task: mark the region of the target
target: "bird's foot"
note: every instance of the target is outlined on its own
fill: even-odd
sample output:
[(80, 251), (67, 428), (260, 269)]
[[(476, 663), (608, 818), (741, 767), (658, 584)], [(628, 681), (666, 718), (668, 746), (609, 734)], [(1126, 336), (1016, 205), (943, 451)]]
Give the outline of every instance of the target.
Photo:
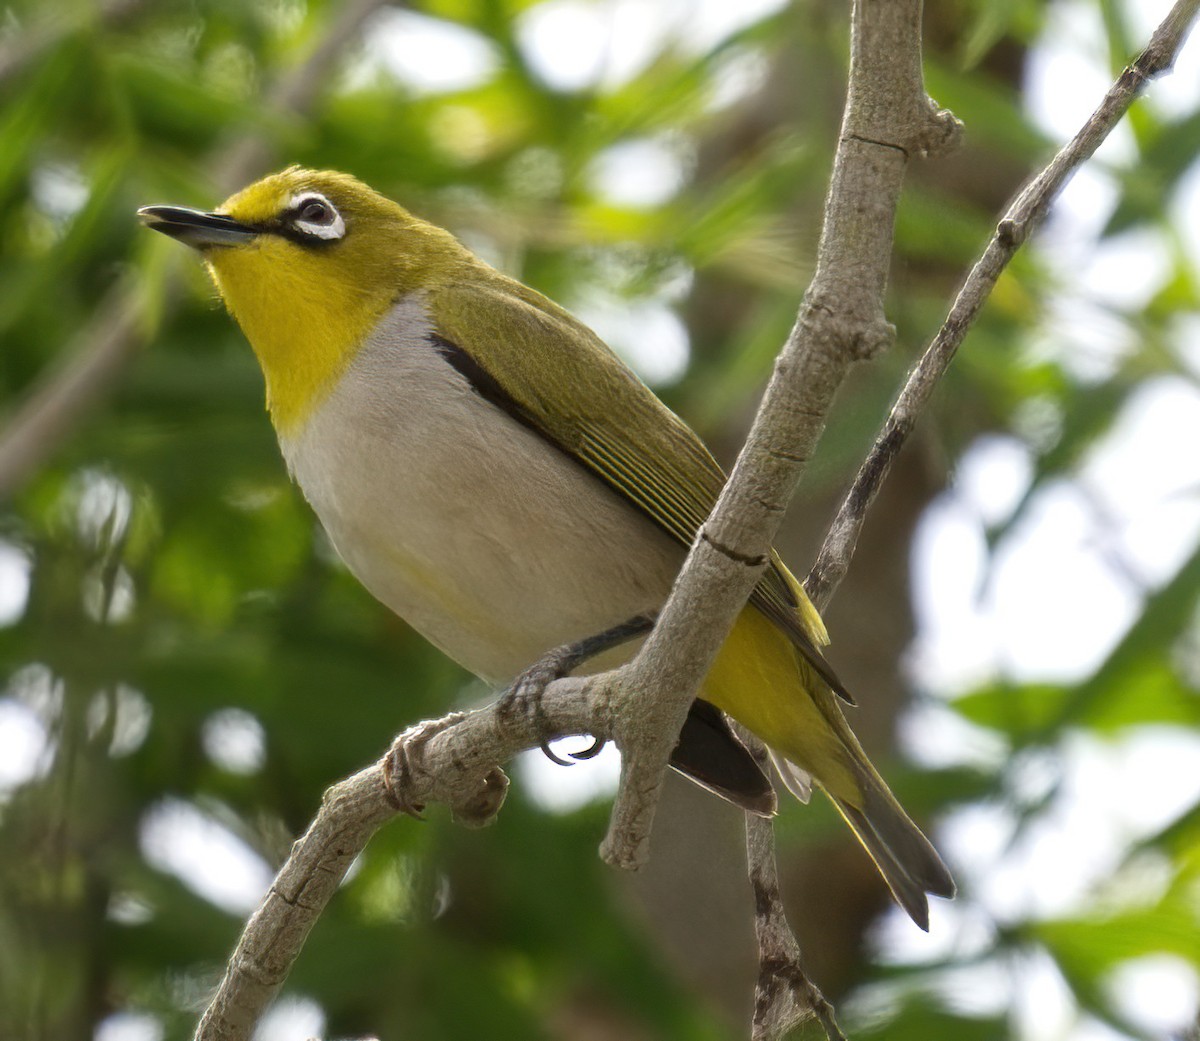
[(552, 751), (544, 734), (546, 730), (543, 700), (546, 688), (554, 681), (570, 674), (582, 661), (577, 652), (578, 644), (570, 644), (551, 649), (518, 676), (501, 697), (498, 709), (499, 718), (504, 721), (520, 715), (530, 717), (539, 736), (539, 747), (549, 760), (561, 766), (570, 766), (574, 763), (562, 758)]
[(453, 713), (440, 719), (423, 721), (397, 737), (386, 755), (383, 766), (386, 787), (389, 800), (398, 811), (423, 821), (424, 804), (413, 799), (412, 792), (416, 764), (420, 761), (424, 748), (433, 737), (460, 721), (463, 717), (463, 713)]
[[(539, 735), (545, 734), (543, 700), (546, 688), (555, 680), (565, 677), (589, 659), (622, 643), (648, 632), (654, 626), (655, 614), (636, 616), (601, 633), (551, 649), (520, 674), (500, 699), (498, 710), (500, 720), (511, 718), (519, 713), (530, 716)], [(599, 754), (608, 742), (603, 738), (594, 739), (592, 744), (579, 752), (570, 753), (571, 760), (564, 759), (552, 751), (545, 737), (539, 737), (539, 747), (552, 762), (562, 766), (574, 765), (573, 760), (588, 760)]]

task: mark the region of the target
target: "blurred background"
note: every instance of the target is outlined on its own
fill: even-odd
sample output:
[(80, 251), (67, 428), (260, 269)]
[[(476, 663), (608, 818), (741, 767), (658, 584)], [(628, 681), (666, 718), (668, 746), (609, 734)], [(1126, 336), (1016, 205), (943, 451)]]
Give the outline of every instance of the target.
[[(187, 1037), (248, 913), (328, 784), (374, 759), (403, 726), (489, 695), (370, 598), (343, 570), (284, 471), (263, 406), (262, 377), (192, 254), (137, 227), (135, 207), (161, 201), (209, 208), (242, 183), (290, 162), (351, 171), (588, 320), (731, 464), (808, 278), (844, 89), (848, 4), (826, 0), (436, 0), (399, 6), (370, 0), (11, 0), (0, 11), (0, 1039), (159, 1041)], [(1200, 231), (1200, 40), (1069, 186), (1052, 223), (1008, 271), (883, 493), (829, 617), (835, 663), (860, 700), (851, 720), (905, 804), (927, 827), (961, 881), (958, 901), (936, 903), (928, 936), (892, 907), (870, 864), (826, 805), (785, 805), (778, 826), (786, 898), (810, 967), (854, 1038), (1057, 1039), (1196, 1038), (1200, 982), (1200, 320), (1196, 316)], [(497, 825), (480, 833), (402, 819), (379, 834), (320, 923), (258, 1041), (332, 1037), (723, 1041), (746, 1036), (755, 966), (739, 813), (682, 782), (672, 784), (657, 823), (652, 866), (635, 878), (606, 869), (596, 857), (617, 768), (613, 754), (566, 771), (535, 755), (514, 763), (514, 788)], [(780, 547), (803, 576), (845, 485), (1006, 198), (1083, 120), (1168, 7), (1166, 0), (928, 0), (927, 85), (968, 124), (965, 147), (943, 162), (914, 165), (899, 215), (889, 312), (899, 331), (895, 349), (847, 383)]]

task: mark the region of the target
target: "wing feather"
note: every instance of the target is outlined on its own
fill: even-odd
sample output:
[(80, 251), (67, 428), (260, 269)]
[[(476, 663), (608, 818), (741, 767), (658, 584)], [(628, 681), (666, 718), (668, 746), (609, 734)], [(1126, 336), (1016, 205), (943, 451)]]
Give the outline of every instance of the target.
[[(697, 436), (646, 387), (589, 329), (551, 301), (523, 285), (486, 268), (487, 278), (474, 277), (432, 290), (429, 301), (438, 346), (452, 362), (460, 351), (461, 369), (479, 392), (598, 476), (686, 548), (690, 546), (716, 502), (727, 477)], [(816, 610), (773, 550), (770, 563), (750, 601), (783, 631), (830, 688), (847, 702), (854, 702), (819, 649), (828, 640)], [(564, 409), (560, 387), (572, 388)]]

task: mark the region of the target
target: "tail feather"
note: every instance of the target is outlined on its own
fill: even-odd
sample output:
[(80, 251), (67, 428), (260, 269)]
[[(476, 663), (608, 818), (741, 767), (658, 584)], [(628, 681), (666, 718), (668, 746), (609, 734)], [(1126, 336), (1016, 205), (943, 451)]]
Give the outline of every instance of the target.
[(708, 702), (698, 699), (692, 705), (671, 759), (671, 766), (701, 786), (747, 811), (763, 817), (773, 817), (777, 809), (776, 795), (770, 780), (732, 730), (724, 716)]
[(864, 815), (858, 810), (841, 800), (833, 798), (834, 804), (872, 859), (896, 900), (918, 926), (926, 932), (929, 928), (929, 914), (926, 890), (913, 879), (885, 842), (881, 840)]
[(952, 876), (929, 841), (903, 810), (881, 778), (868, 766), (861, 777), (864, 798), (861, 810), (835, 795), (831, 797), (837, 809), (871, 857), (895, 898), (919, 927), (927, 932), (929, 927), (927, 893), (948, 898), (955, 896), (956, 888)]
[[(803, 801), (813, 785), (824, 789), (876, 865), (899, 903), (922, 929), (928, 929), (928, 894), (950, 897), (955, 893), (954, 881), (929, 842), (903, 810), (869, 760), (849, 726), (833, 689), (771, 619), (751, 606), (743, 611), (710, 670), (703, 697), (759, 736), (771, 749), (783, 783)], [(824, 634), (806, 616), (805, 620), (815, 643)]]
[(946, 898), (953, 898), (957, 891), (952, 876), (929, 840), (907, 815), (881, 780), (875, 779), (880, 787), (866, 785), (864, 815), (873, 832), (904, 866), (908, 875), (929, 893)]
[(808, 804), (810, 799), (813, 785), (813, 776), (773, 749), (768, 748), (769, 755), (779, 777), (783, 784), (794, 797), (803, 804)]

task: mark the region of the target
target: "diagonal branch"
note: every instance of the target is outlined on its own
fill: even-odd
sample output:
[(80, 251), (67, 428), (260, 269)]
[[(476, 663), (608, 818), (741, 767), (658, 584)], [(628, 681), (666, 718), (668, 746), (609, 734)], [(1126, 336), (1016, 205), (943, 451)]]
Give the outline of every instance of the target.
[(829, 1041), (846, 1041), (835, 1019), (833, 1007), (808, 977), (802, 966), (799, 945), (786, 919), (779, 886), (773, 824), (768, 820), (747, 813), (746, 824), (749, 873), (756, 908), (755, 929), (759, 955), (759, 969), (752, 1027), (752, 1041), (766, 1041), (782, 1037), (800, 1023), (812, 1018), (819, 1020)]
[[(836, 1021), (834, 1008), (808, 976), (803, 966), (800, 946), (787, 920), (779, 882), (773, 821), (747, 812), (745, 819), (748, 875), (753, 895), (759, 964), (752, 1024), (751, 1041), (776, 1041), (800, 1024), (815, 1018), (821, 1025), (829, 1041), (847, 1041)], [(765, 770), (769, 768), (767, 748), (757, 737), (740, 725), (736, 725), (737, 734)]]
[(554, 694), (527, 711), (500, 711), (500, 701), (479, 710), (417, 725), (398, 738), (386, 758), (330, 788), (306, 833), (296, 843), (259, 908), (248, 921), (218, 989), (196, 1030), (195, 1041), (246, 1041), (286, 979), (310, 931), (343, 880), (346, 871), (377, 830), (403, 806), (413, 807), (436, 801), (448, 804), (458, 821), (476, 827), (489, 824), (501, 807), (508, 782), (498, 767), (518, 753), (557, 737), (585, 733), (606, 736), (603, 721), (596, 716), (592, 679), (569, 678), (553, 683)]
[(1017, 195), (962, 286), (944, 323), (910, 374), (872, 448), (857, 475), (838, 512), (804, 585), (817, 607), (825, 607), (847, 571), (867, 513), (894, 461), (1000, 276), (1019, 247), (1044, 220), (1051, 205), (1076, 170), (1096, 151), (1151, 79), (1169, 70), (1195, 21), (1200, 0), (1178, 0), (1153, 35), (1146, 49), (1125, 69), (1079, 132), (1060, 150), (1048, 166)]
[[(144, 345), (149, 332), (146, 297), (136, 285), (116, 284), (105, 296), (92, 323), (82, 330), (57, 364), (39, 381), (9, 417), (0, 435), (0, 502), (11, 497), (79, 427), (118, 382), (121, 375)], [(367, 19), (385, 4), (386, 0), (357, 0), (342, 7), (309, 57), (281, 78), (269, 95), (266, 113), (278, 116), (299, 116), (309, 110), (341, 51), (361, 30)], [(258, 126), (245, 131), (215, 154), (208, 164), (209, 179), (230, 192), (263, 168), (274, 149), (269, 136)], [(160, 308), (171, 309), (181, 294), (182, 284), (176, 268), (164, 280)]]

